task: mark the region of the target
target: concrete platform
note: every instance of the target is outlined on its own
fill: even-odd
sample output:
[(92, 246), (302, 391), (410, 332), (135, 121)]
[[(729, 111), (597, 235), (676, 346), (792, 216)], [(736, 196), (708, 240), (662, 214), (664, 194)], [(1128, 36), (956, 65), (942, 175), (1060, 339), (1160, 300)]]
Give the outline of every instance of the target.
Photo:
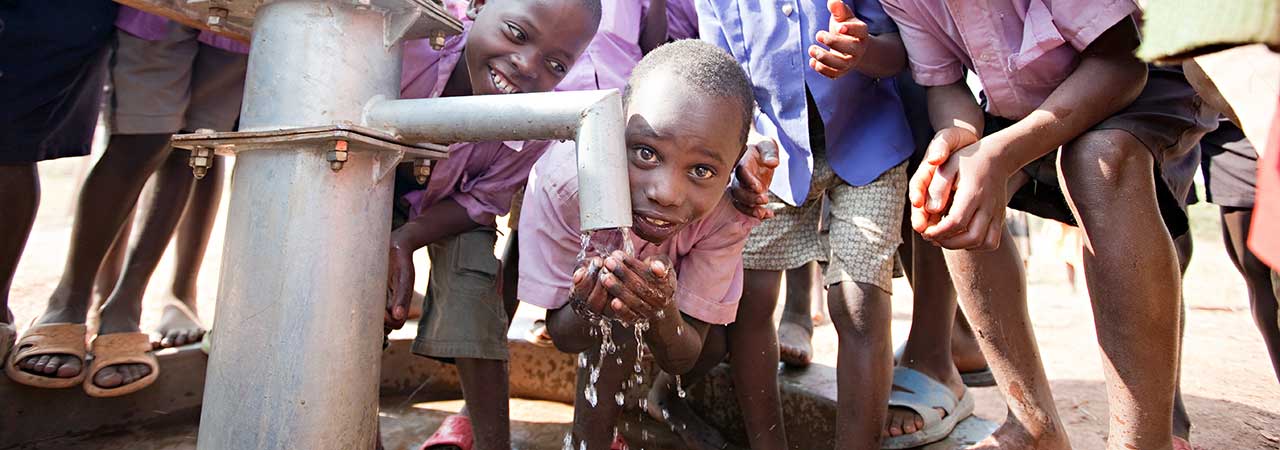
[[(161, 375), (154, 385), (133, 395), (111, 399), (93, 399), (79, 389), (49, 390), (31, 388), (0, 379), (0, 448), (52, 449), (74, 447), (171, 450), (193, 448), (202, 395), (206, 356), (194, 346), (160, 352)], [(446, 415), (462, 407), (454, 367), (412, 355), (409, 340), (396, 339), (383, 355), (381, 389), (383, 400), (382, 425), (388, 448), (407, 448), (429, 435)], [(513, 401), (513, 435), (519, 448), (557, 449), (570, 424), (574, 389), (574, 358), (550, 348), (538, 347), (518, 339), (512, 339), (511, 394), (520, 401)], [(834, 440), (836, 379), (833, 367), (815, 364), (806, 370), (783, 370), (780, 379), (787, 429), (792, 449), (837, 448)], [(739, 446), (745, 444), (745, 434), (726, 364), (714, 369), (705, 382), (688, 387), (690, 400), (706, 419)], [(619, 427), (634, 446), (654, 450), (682, 448), (676, 435), (634, 409), (634, 397)], [(926, 450), (949, 450), (962, 448), (988, 435), (997, 424), (973, 417), (963, 422), (949, 440), (929, 446)], [(520, 421), (521, 408), (538, 412)], [(631, 393), (633, 397), (644, 391), (642, 386)]]

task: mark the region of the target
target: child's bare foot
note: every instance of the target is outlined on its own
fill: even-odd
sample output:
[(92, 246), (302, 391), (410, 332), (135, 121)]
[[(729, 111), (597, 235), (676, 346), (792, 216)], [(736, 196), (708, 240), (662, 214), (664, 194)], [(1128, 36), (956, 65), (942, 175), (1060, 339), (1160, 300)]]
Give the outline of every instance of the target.
[(811, 363), (812, 355), (812, 345), (813, 323), (810, 317), (805, 316), (801, 317), (784, 314), (778, 329), (778, 338), (780, 354), (780, 359), (789, 367), (806, 367)]
[(151, 344), (155, 350), (166, 348), (178, 347), (199, 342), (206, 331), (200, 322), (195, 312), (178, 299), (171, 296), (166, 302), (163, 311), (161, 320), (154, 333), (159, 339)]
[(1064, 432), (1060, 430), (1054, 433), (1044, 433), (1038, 437), (1029, 431), (1010, 414), (1007, 420), (986, 439), (968, 448), (970, 450), (994, 450), (1005, 449), (1028, 450), (1069, 450), (1071, 447)]
[(660, 382), (671, 379), (663, 374), (649, 392), (647, 401), (646, 410), (651, 417), (661, 423), (669, 425), (681, 438), (688, 448), (698, 450), (721, 450), (727, 447), (728, 443), (716, 429), (703, 421), (671, 387), (669, 383)]

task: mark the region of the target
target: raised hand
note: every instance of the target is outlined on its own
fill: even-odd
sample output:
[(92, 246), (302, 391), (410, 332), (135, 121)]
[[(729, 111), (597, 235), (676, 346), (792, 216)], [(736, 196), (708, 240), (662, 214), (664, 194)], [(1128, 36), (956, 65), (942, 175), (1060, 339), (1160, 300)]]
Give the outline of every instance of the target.
[(764, 207), (768, 202), (768, 191), (775, 171), (779, 164), (778, 144), (772, 139), (751, 132), (744, 154), (735, 170), (735, 178), (730, 187), (730, 195), (734, 205), (741, 213), (763, 220), (773, 217), (773, 211)]
[(853, 10), (841, 0), (828, 0), (827, 6), (831, 14), (828, 30), (819, 31), (814, 38), (829, 49), (825, 49), (816, 45), (810, 46), (808, 52), (811, 58), (809, 62), (812, 69), (823, 75), (833, 79), (841, 77), (858, 66), (861, 58), (866, 52), (870, 36), (867, 25), (855, 16)]

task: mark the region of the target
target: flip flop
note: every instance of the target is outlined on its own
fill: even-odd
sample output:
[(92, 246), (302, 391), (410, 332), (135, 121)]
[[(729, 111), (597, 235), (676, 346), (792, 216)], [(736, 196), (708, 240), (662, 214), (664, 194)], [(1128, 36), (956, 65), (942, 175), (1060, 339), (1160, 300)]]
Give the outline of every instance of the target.
[[(993, 387), (998, 385), (989, 366), (975, 371), (960, 372), (961, 378), (966, 387)], [(905, 348), (905, 342), (896, 348), (894, 354), (894, 364), (898, 365)]]
[(1191, 443), (1185, 439), (1177, 436), (1172, 437), (1172, 446), (1173, 450), (1195, 450)]
[[(891, 392), (888, 405), (910, 409), (924, 419), (924, 428), (914, 433), (885, 438), (880, 445), (882, 449), (898, 450), (919, 447), (939, 441), (947, 437), (960, 421), (972, 415), (976, 403), (966, 390), (958, 400), (947, 387), (920, 372), (904, 367), (899, 367), (894, 370), (894, 385), (904, 390), (895, 390)], [(946, 412), (945, 418), (938, 408)]]
[(34, 387), (52, 389), (68, 388), (81, 383), (85, 378), (87, 371), (82, 369), (80, 374), (71, 378), (61, 378), (38, 375), (26, 372), (17, 367), (17, 362), (32, 356), (59, 354), (71, 355), (79, 358), (84, 366), (87, 354), (85, 340), (87, 329), (84, 324), (61, 323), (31, 325), (16, 343), (5, 362), (5, 371), (9, 378), (15, 382)]
[[(92, 340), (90, 352), (94, 355), (83, 383), (83, 390), (91, 397), (104, 398), (121, 396), (136, 392), (150, 385), (157, 379), (159, 372), (159, 364), (152, 351), (150, 336), (142, 332), (99, 334)], [(106, 367), (122, 364), (146, 364), (150, 369), (150, 373), (142, 378), (128, 384), (113, 388), (98, 387), (93, 381), (98, 372)]]
[(458, 414), (454, 414), (447, 417), (431, 437), (420, 446), (417, 450), (428, 450), (439, 447), (451, 446), (463, 450), (472, 450), (474, 443), (474, 437), (470, 417)]

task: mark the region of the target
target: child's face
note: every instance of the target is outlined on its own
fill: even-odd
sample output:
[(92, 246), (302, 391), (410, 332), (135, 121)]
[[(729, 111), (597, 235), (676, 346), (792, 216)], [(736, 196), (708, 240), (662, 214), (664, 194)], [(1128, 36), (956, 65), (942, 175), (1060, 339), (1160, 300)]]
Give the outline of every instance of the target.
[(726, 121), (727, 110), (733, 118), (740, 107), (734, 99), (706, 95), (686, 86), (673, 76), (654, 73), (632, 92), (627, 109), (626, 141), (630, 166), (629, 174), (635, 233), (648, 242), (663, 242), (689, 224), (704, 217), (720, 202), (742, 149), (744, 132), (735, 120)]
[(550, 91), (560, 82), (595, 34), (589, 14), (577, 0), (502, 0), (485, 2), (473, 2), (476, 8), (482, 7), (468, 36), (464, 54), (473, 94), (477, 95)]

